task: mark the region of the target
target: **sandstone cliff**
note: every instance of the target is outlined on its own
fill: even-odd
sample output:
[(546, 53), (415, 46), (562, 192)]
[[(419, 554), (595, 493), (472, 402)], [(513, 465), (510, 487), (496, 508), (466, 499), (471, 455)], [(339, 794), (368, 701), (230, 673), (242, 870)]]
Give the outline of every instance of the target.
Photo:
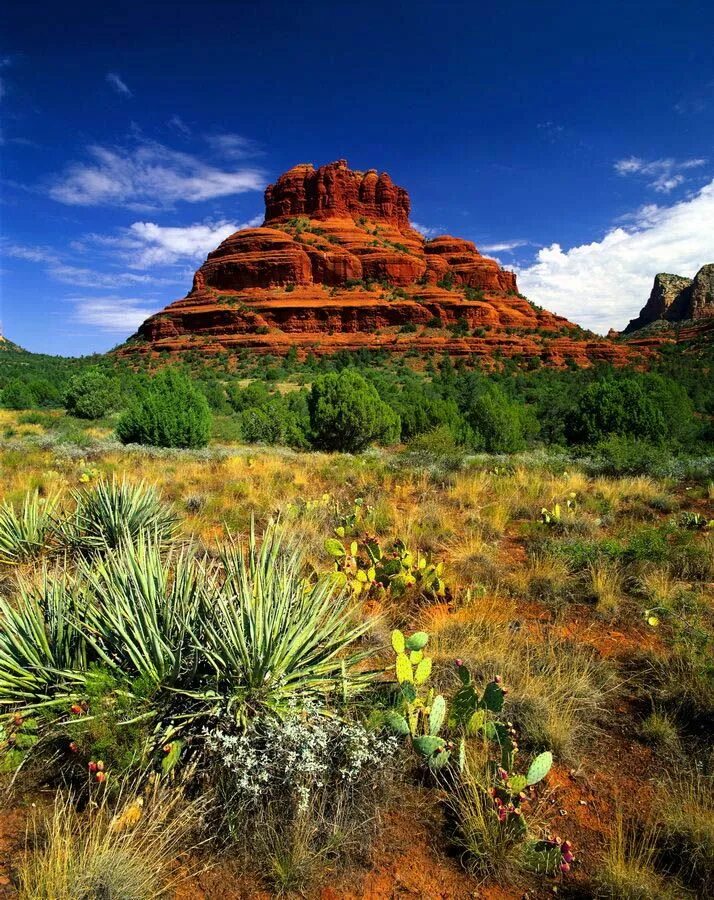
[(653, 288), (647, 301), (637, 317), (629, 322), (623, 333), (630, 334), (656, 322), (666, 323), (695, 322), (714, 317), (714, 264), (707, 264), (700, 269), (694, 279), (663, 273), (655, 276)]
[(572, 361), (585, 366), (596, 360), (626, 363), (633, 351), (611, 341), (586, 334), (565, 319), (535, 307), (517, 293), (516, 275), (503, 269), (495, 260), (482, 256), (472, 242), (446, 235), (427, 240), (409, 225), (410, 196), (385, 173), (353, 171), (343, 159), (318, 168), (303, 163), (289, 170), (265, 190), (266, 214), (262, 227), (240, 230), (226, 239), (195, 273), (191, 292), (142, 324), (137, 334), (119, 351), (123, 353), (200, 350), (208, 354), (247, 347), (262, 353), (286, 353), (294, 346), (301, 355), (331, 353), (341, 349), (387, 349), (399, 352), (447, 352), (451, 354), (537, 358), (553, 366)]

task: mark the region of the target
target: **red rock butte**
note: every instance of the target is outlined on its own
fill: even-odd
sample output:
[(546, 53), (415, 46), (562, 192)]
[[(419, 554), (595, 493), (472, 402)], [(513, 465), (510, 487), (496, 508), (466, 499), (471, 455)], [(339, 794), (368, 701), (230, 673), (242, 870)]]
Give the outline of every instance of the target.
[(427, 239), (410, 225), (410, 196), (385, 173), (350, 170), (345, 159), (317, 168), (310, 164), (296, 165), (265, 190), (266, 215), (262, 227), (239, 230), (224, 241), (196, 272), (188, 295), (146, 320), (119, 352), (125, 354), (199, 350), (206, 355), (248, 349), (261, 353), (285, 354), (294, 346), (300, 356), (367, 349), (466, 356), (538, 358), (547, 365), (588, 364), (598, 360), (620, 364), (628, 362), (635, 351), (620, 344), (585, 333), (565, 319), (536, 307), (518, 293), (515, 274), (503, 269), (496, 261), (480, 254), (473, 242), (445, 235)]

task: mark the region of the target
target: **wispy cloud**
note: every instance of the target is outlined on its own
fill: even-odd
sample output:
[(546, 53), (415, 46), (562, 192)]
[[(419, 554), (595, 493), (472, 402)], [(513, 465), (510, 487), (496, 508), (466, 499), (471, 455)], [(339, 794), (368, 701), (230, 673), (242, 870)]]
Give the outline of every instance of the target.
[(179, 115), (175, 114), (168, 120), (167, 124), (185, 137), (191, 136), (191, 129)]
[(531, 242), (524, 240), (510, 240), (512, 241), (507, 241), (480, 246), (480, 250), (484, 252), (498, 253), (499, 252), (510, 252), (521, 247), (529, 245)]
[(620, 159), (614, 163), (614, 169), (621, 176), (637, 175), (647, 179), (649, 186), (659, 193), (669, 193), (687, 180), (687, 172), (705, 165), (707, 160), (703, 158), (695, 158), (679, 161), (672, 158), (665, 158), (648, 161), (638, 157), (632, 157)]
[(136, 330), (141, 323), (160, 308), (160, 304), (154, 307), (148, 305), (145, 299), (117, 296), (107, 296), (103, 297), (89, 296), (79, 296), (66, 298), (75, 305), (74, 319), (78, 322), (96, 327), (103, 331), (124, 336)]
[(692, 277), (703, 264), (714, 261), (712, 238), (714, 231), (714, 180), (691, 197), (669, 206), (648, 205), (632, 216), (632, 226), (612, 228), (602, 240), (564, 250), (558, 243), (541, 249), (534, 264), (518, 271), (520, 289), (537, 303), (568, 317), (585, 326), (604, 333), (612, 326), (621, 328), (636, 315), (648, 297), (655, 274), (665, 271)]
[(133, 148), (114, 148), (97, 145), (88, 146), (89, 162), (72, 164), (50, 185), (49, 194), (54, 200), (65, 204), (79, 206), (114, 205), (137, 209), (153, 209), (169, 206), (177, 201), (196, 202), (262, 189), (265, 183), (264, 173), (260, 169), (247, 167), (231, 170), (225, 170), (206, 164), (193, 155), (175, 150), (154, 141), (141, 141)]
[(9, 244), (2, 247), (5, 256), (26, 261), (43, 267), (49, 276), (59, 282), (77, 287), (85, 287), (97, 290), (112, 290), (130, 285), (135, 286), (160, 286), (175, 283), (174, 279), (116, 269), (100, 269), (79, 265), (65, 259), (51, 248), (40, 246), (32, 246)]
[(132, 97), (133, 93), (118, 73), (112, 72), (106, 73), (106, 80), (107, 82), (117, 94), (127, 97)]
[(253, 157), (261, 155), (263, 151), (258, 143), (250, 139), (234, 133), (218, 133), (205, 135), (205, 138), (210, 148), (216, 153), (228, 159), (236, 160)]
[(415, 221), (410, 221), (410, 226), (414, 229), (419, 232), (427, 238), (432, 238), (444, 232), (436, 227), (425, 226)]
[(537, 128), (541, 135), (549, 141), (553, 143), (563, 136), (565, 130), (563, 126), (551, 120), (541, 122), (537, 123)]

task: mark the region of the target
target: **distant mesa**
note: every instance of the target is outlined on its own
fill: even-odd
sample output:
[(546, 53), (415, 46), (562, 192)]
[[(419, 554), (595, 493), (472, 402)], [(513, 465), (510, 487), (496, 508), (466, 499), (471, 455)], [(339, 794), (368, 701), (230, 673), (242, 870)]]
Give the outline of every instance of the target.
[(693, 279), (666, 273), (656, 274), (649, 298), (637, 317), (629, 322), (623, 334), (631, 334), (655, 323), (675, 323), (708, 324), (707, 320), (714, 320), (714, 263), (703, 265)]
[(301, 163), (283, 174), (265, 190), (266, 217), (261, 227), (240, 230), (225, 239), (196, 272), (189, 294), (148, 319), (118, 352), (122, 354), (198, 351), (207, 355), (249, 349), (258, 353), (287, 354), (293, 347), (299, 355), (382, 349), (398, 353), (446, 353), (455, 356), (538, 358), (547, 365), (589, 365), (597, 360), (623, 364), (632, 359), (635, 349), (586, 333), (562, 317), (540, 309), (519, 294), (515, 275), (481, 254), (471, 241), (445, 235), (428, 240), (410, 225), (410, 194), (378, 170), (355, 171), (343, 159), (320, 167)]

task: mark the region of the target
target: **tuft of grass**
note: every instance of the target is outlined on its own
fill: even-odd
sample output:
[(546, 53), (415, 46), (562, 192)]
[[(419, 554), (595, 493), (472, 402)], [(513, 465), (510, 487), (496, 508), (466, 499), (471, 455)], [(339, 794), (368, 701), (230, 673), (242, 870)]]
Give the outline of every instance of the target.
[(455, 821), (454, 844), (461, 853), (462, 863), (469, 873), (483, 882), (494, 881), (500, 885), (517, 885), (523, 877), (522, 836), (517, 837), (500, 822), (488, 792), (488, 764), (487, 760), (471, 759), (449, 795), (447, 802)]
[(152, 900), (169, 895), (180, 879), (176, 871), (176, 857), (182, 850), (200, 812), (199, 803), (186, 804), (181, 791), (156, 782), (146, 792), (136, 795), (123, 784), (116, 807), (110, 802), (108, 791), (91, 801), (83, 814), (78, 813), (74, 796), (58, 794), (48, 820), (36, 819), (30, 834), (30, 843), (19, 870), (19, 900)]
[(644, 741), (663, 750), (674, 751), (679, 748), (679, 733), (676, 725), (666, 713), (655, 710), (644, 719), (640, 727), (640, 734)]
[(588, 571), (590, 596), (595, 600), (597, 613), (604, 618), (612, 619), (617, 616), (622, 599), (623, 585), (623, 571), (617, 563), (603, 559), (589, 564)]
[(658, 873), (655, 867), (657, 856), (657, 832), (647, 831), (638, 835), (633, 828), (624, 826), (622, 815), (618, 815), (606, 854), (593, 880), (594, 897), (600, 900), (653, 900), (658, 897), (664, 900), (682, 900), (688, 893)]
[(677, 873), (702, 896), (712, 896), (714, 892), (714, 776), (694, 773), (685, 773), (669, 778), (660, 785), (655, 805), (655, 815), (660, 827), (659, 841), (664, 862), (670, 871)]

